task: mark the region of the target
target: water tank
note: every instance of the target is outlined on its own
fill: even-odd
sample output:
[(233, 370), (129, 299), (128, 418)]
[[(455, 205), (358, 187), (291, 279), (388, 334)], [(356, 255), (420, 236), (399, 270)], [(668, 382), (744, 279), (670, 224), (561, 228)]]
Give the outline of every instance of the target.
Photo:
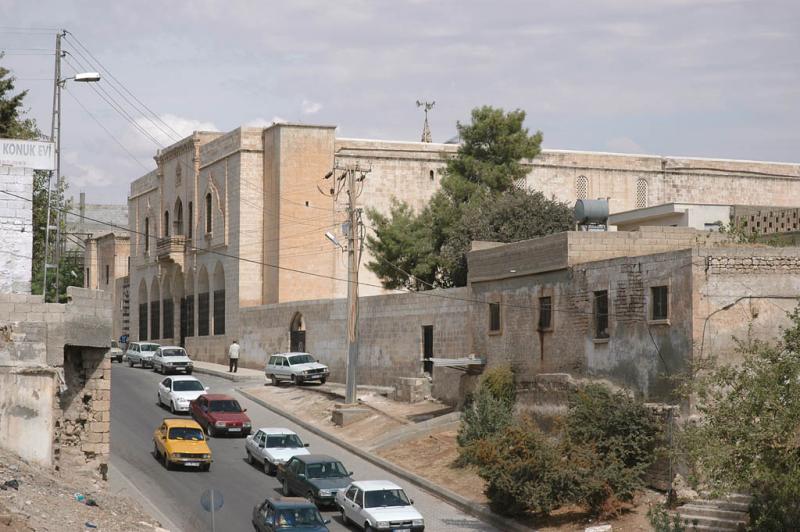
[(582, 225), (593, 224), (599, 224), (606, 225), (609, 214), (609, 205), (607, 199), (588, 200), (584, 199), (578, 199), (574, 208), (574, 217), (577, 223)]

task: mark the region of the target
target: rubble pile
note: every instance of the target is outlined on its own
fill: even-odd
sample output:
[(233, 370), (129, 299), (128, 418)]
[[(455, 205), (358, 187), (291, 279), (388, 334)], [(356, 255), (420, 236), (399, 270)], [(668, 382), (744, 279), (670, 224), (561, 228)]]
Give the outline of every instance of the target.
[(161, 530), (159, 523), (151, 518), (135, 503), (126, 497), (116, 496), (108, 492), (105, 482), (90, 474), (72, 474), (67, 478), (62, 478), (50, 469), (27, 463), (15, 455), (0, 449), (0, 532), (56, 531), (60, 532), (92, 530), (113, 531), (130, 531), (134, 530), (153, 531)]

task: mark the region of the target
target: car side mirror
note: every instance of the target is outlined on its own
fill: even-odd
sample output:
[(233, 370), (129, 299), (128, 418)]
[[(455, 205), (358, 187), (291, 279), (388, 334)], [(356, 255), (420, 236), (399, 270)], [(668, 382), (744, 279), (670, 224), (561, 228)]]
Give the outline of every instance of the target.
[(304, 443), (304, 447), (308, 447), (311, 445), (308, 443)]
[(298, 480), (299, 479), (302, 480), (306, 478), (306, 475), (302, 473), (301, 473), (297, 475)]
[(353, 476), (354, 472), (350, 471), (348, 471), (347, 474), (348, 477)]
[(243, 412), (247, 412), (247, 409), (245, 408), (241, 411)]
[(331, 520), (329, 519), (324, 519), (322, 523), (326, 525), (331, 523)]
[(207, 386), (204, 388), (205, 392), (206, 392), (210, 391), (210, 387)]
[(414, 499), (412, 498), (413, 499), (409, 499), (411, 505), (412, 504), (413, 506), (414, 502)]

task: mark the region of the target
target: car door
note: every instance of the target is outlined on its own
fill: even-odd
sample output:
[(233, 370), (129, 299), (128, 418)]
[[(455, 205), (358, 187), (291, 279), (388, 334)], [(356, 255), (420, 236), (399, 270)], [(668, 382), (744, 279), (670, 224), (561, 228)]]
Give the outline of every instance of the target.
[(161, 401), (165, 403), (169, 403), (171, 399), (170, 394), (171, 390), (172, 382), (171, 378), (167, 378), (159, 383), (159, 397)]
[(259, 461), (262, 457), (260, 443), (263, 432), (259, 430), (252, 437), (247, 439), (245, 444), (251, 456), (255, 457)]
[(192, 416), (201, 426), (205, 426), (206, 421), (205, 416), (205, 406), (207, 402), (206, 398), (201, 396), (197, 399), (191, 403), (191, 408)]
[(127, 354), (129, 362), (134, 363), (138, 362), (137, 361), (137, 347), (139, 347), (135, 344), (131, 344), (128, 350), (128, 354)]
[(256, 447), (255, 454), (262, 463), (266, 463), (266, 447), (267, 437), (266, 433), (259, 431), (259, 432), (254, 439), (254, 443)]
[(287, 362), (285, 357), (279, 356), (276, 361), (276, 367), (275, 374), (279, 376), (279, 378), (287, 378), (288, 374)]
[(354, 508), (355, 506), (355, 497), (357, 492), (359, 491), (357, 487), (351, 485), (345, 494), (345, 499), (343, 504), (342, 509), (347, 518), (355, 522), (356, 517)]
[[(303, 494), (306, 490), (306, 464), (298, 460), (295, 460), (293, 466), (290, 479), (290, 486), (293, 492), (297, 494)], [(299, 478), (301, 474), (304, 475), (304, 479)]]
[(158, 436), (156, 440), (156, 445), (162, 455), (166, 454), (166, 444), (167, 428), (166, 424), (162, 424), (159, 430)]
[(361, 524), (367, 521), (366, 516), (363, 510), (364, 502), (364, 491), (361, 489), (357, 489), (353, 502), (352, 506), (352, 510), (351, 519), (355, 522)]

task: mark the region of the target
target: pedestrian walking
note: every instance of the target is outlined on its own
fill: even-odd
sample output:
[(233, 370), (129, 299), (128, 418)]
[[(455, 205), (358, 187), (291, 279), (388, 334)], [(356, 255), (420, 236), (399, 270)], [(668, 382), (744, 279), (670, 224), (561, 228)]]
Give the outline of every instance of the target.
[(229, 373), (233, 373), (238, 372), (238, 363), (240, 347), (237, 340), (234, 340), (230, 346), (228, 351), (229, 363)]

